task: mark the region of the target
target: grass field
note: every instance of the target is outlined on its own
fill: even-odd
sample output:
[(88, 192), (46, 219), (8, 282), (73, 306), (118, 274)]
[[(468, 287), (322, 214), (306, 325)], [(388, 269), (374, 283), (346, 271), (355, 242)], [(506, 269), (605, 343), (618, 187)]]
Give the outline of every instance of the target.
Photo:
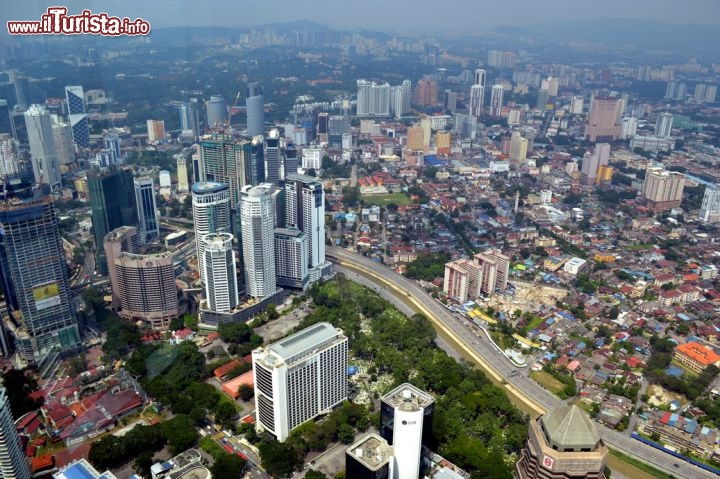
[(556, 379), (551, 375), (544, 371), (534, 371), (530, 373), (530, 377), (538, 383), (554, 394), (557, 395), (564, 390), (565, 386), (562, 382)]
[(404, 193), (390, 193), (392, 194), (378, 195), (366, 195), (362, 196), (362, 199), (365, 203), (370, 205), (385, 206), (392, 203), (399, 206), (406, 205), (410, 203), (409, 197)]
[[(610, 455), (615, 457), (646, 474), (644, 477), (650, 477), (658, 479), (674, 479), (675, 476), (665, 473), (616, 450), (612, 449), (610, 451)], [(632, 474), (628, 477), (636, 477), (639, 479), (642, 477), (635, 471), (624, 471), (622, 465), (618, 464), (613, 464), (611, 460), (610, 467), (616, 467), (621, 473)]]

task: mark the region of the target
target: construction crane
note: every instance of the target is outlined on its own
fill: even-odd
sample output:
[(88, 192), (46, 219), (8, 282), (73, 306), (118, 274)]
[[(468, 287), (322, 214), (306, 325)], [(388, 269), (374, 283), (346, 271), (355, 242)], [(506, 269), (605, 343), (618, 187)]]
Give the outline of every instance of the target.
[(241, 96), (241, 92), (239, 91), (238, 90), (233, 106), (229, 109), (227, 117), (227, 122), (226, 126), (229, 130), (231, 125), (231, 120), (233, 115)]

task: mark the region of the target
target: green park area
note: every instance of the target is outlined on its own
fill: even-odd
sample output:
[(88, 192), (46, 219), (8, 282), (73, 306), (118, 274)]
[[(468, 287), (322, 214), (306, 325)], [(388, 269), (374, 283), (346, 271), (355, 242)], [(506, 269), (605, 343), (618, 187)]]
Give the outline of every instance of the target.
[(406, 205), (410, 203), (409, 197), (404, 193), (400, 192), (401, 193), (394, 193), (375, 195), (363, 195), (362, 199), (366, 205), (386, 206), (390, 204), (394, 204), (398, 206)]

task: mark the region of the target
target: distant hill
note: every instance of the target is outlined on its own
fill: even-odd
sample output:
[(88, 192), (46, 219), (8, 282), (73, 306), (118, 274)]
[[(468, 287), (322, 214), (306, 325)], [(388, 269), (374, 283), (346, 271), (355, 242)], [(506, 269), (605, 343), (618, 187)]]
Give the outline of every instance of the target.
[(638, 20), (605, 18), (601, 19), (556, 22), (552, 22), (526, 26), (517, 30), (528, 36), (533, 35), (561, 41), (581, 41), (611, 44), (632, 44), (641, 47), (675, 51), (680, 50), (700, 52), (709, 52), (720, 53), (720, 26), (700, 24), (670, 24), (647, 20)]

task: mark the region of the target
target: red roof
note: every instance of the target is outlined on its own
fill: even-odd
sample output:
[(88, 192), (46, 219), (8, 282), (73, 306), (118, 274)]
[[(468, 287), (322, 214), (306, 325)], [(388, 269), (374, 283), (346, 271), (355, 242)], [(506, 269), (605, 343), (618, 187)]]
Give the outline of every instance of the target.
[(214, 376), (219, 379), (225, 376), (236, 367), (242, 364), (242, 361), (239, 359), (235, 359), (219, 367), (214, 370)]

